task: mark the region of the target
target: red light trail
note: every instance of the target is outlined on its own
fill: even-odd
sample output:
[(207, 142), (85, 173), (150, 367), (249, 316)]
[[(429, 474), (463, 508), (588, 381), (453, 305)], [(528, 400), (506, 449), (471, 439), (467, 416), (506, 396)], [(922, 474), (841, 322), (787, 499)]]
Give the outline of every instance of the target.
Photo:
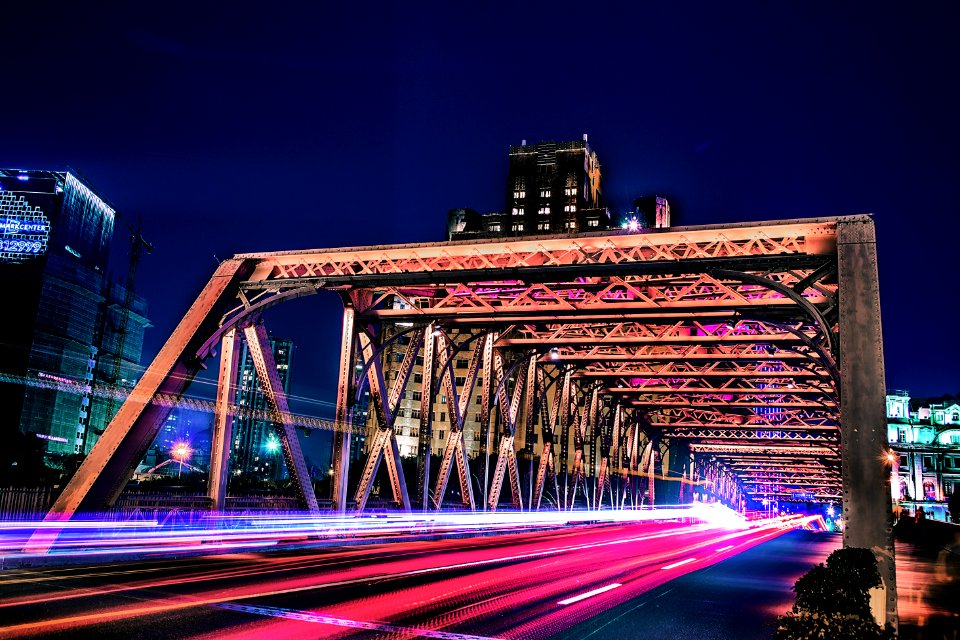
[(754, 521), (748, 528), (732, 529), (704, 523), (657, 522), (574, 526), (493, 536), (400, 541), (349, 548), (288, 550), (284, 552), (181, 559), (169, 564), (124, 563), (69, 569), (8, 573), (0, 581), (0, 598), (0, 618), (18, 621), (0, 628), (0, 638), (73, 632), (94, 634), (102, 625), (154, 626), (163, 620), (187, 615), (190, 620), (229, 619), (229, 627), (177, 636), (203, 638), (343, 637), (358, 633), (457, 639), (485, 637), (516, 638), (546, 638), (688, 572), (701, 569), (809, 522), (810, 517)]

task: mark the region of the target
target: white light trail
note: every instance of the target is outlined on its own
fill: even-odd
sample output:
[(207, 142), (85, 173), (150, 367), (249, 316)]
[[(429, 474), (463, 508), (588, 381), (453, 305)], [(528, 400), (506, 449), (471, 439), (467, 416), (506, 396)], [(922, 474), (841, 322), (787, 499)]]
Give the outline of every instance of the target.
[(680, 566), (696, 561), (696, 558), (692, 557), (661, 567), (662, 570), (668, 570)]
[(225, 603), (217, 606), (220, 608), (258, 615), (350, 628), (390, 633), (397, 633), (407, 636), (433, 638), (443, 640), (497, 640), (485, 636), (481, 636), (412, 627), (404, 627), (385, 623), (358, 621), (322, 614), (275, 607), (253, 606)]
[(557, 605), (569, 605), (603, 593), (622, 586), (622, 583), (612, 583), (605, 586), (573, 597), (558, 601)]

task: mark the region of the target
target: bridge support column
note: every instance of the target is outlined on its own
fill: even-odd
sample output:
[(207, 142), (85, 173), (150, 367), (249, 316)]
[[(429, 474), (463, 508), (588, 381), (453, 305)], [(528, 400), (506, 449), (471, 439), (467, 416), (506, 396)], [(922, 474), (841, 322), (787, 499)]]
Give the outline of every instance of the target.
[(887, 622), (897, 625), (897, 601), (889, 466), (886, 462), (887, 442), (885, 406), (885, 385), (875, 235), (872, 219), (839, 220), (837, 235), (838, 248), (841, 397), (841, 447), (843, 480), (844, 546), (871, 548), (876, 555), (886, 594), (886, 612), (874, 612), (884, 614)]
[(213, 511), (224, 511), (229, 471), (229, 458), (232, 440), (233, 408), (235, 401), (240, 345), (235, 327), (224, 333), (221, 343), (221, 349), (219, 375), (216, 399), (208, 485), (208, 494)]
[(356, 339), (355, 320), (355, 309), (345, 303), (342, 328), (342, 334), (339, 369), (339, 380), (337, 400), (335, 411), (335, 426), (332, 461), (333, 462), (332, 495), (333, 508), (336, 513), (345, 514), (348, 498), (348, 480), (352, 431), (353, 380), (355, 379), (354, 360)]

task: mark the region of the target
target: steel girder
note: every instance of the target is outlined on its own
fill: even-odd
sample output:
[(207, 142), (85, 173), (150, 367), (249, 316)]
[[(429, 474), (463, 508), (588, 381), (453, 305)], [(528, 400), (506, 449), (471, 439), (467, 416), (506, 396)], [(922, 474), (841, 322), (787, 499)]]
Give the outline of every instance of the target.
[[(406, 491), (390, 422), (397, 399), (409, 386), (397, 378), (387, 396), (381, 339), (404, 322), (417, 333), (472, 334), (490, 348), (490, 358), (473, 356), (482, 381), (481, 451), (485, 457), (497, 446), (497, 467), (509, 470), (517, 437), (523, 433), (527, 452), (532, 428), (541, 423), (540, 462), (529, 503), (537, 507), (554, 469), (580, 488), (590, 460), (601, 469), (600, 496), (609, 476), (633, 483), (617, 489), (636, 502), (639, 476), (644, 473), (650, 499), (661, 446), (673, 439), (688, 441), (697, 461), (723, 456), (723, 465), (760, 457), (793, 473), (796, 459), (815, 460), (826, 469), (842, 466), (848, 542), (892, 551), (884, 518), (889, 496), (877, 460), (884, 446), (883, 378), (872, 220), (864, 216), (686, 228), (638, 234), (624, 232), (237, 255), (223, 263), (128, 399), (49, 516), (66, 518), (78, 508), (100, 508), (116, 497), (168, 412), (168, 398), (178, 401), (187, 384), (229, 330), (242, 327), (271, 306), (325, 290), (339, 291), (346, 306), (336, 419), (335, 504), (343, 510), (354, 390), (362, 386), (351, 363), (362, 352), (379, 427), (375, 442), (395, 465), (394, 494)], [(444, 453), (458, 464), (463, 488), (472, 487), (462, 440), (462, 418), (472, 393), (461, 393), (442, 364), (451, 345), (436, 348), (439, 368), (423, 377), (447, 391), (453, 435)], [(726, 468), (713, 472), (729, 499), (750, 496), (750, 489)], [(533, 367), (506, 384), (495, 376), (495, 358)], [(602, 426), (598, 416), (612, 414), (620, 420), (610, 439), (592, 437)], [(421, 443), (430, 433), (428, 400), (421, 410)], [(493, 497), (484, 467), (484, 505)], [(888, 564), (882, 568), (889, 595), (892, 579)]]

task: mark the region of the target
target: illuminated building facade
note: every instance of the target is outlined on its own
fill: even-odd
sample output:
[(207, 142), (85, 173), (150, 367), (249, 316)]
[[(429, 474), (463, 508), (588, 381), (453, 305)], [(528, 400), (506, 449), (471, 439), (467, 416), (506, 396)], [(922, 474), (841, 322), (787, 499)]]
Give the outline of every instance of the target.
[(603, 203), (601, 188), (601, 170), (597, 155), (590, 147), (585, 134), (583, 140), (562, 142), (542, 142), (528, 145), (526, 141), (509, 149), (509, 169), (506, 184), (505, 208), (503, 212), (480, 215), (470, 209), (459, 209), (449, 212), (448, 239), (464, 239), (476, 237), (503, 237), (587, 232), (608, 229), (611, 224), (610, 213)]
[(887, 394), (888, 438), (893, 453), (891, 490), (894, 501), (912, 513), (922, 506), (928, 518), (947, 520), (947, 501), (954, 492), (960, 491), (960, 404), (952, 403), (923, 406), (911, 411), (909, 394), (901, 390)]
[[(237, 382), (236, 402), (239, 414), (234, 418), (233, 439), (231, 450), (230, 468), (235, 476), (256, 480), (279, 480), (285, 473), (280, 441), (272, 422), (244, 414), (243, 410), (248, 409), (260, 415), (269, 414), (269, 406), (260, 384), (248, 345), (244, 342), (242, 347), (239, 374)], [(293, 353), (293, 343), (290, 339), (275, 338), (271, 336), (269, 341), (284, 393), (288, 393)]]
[[(0, 343), (0, 371), (18, 382), (0, 384), (0, 423), (4, 429), (18, 428), (43, 440), (48, 455), (54, 457), (88, 453), (120, 402), (108, 403), (91, 392), (104, 370), (113, 369), (118, 334), (116, 317), (123, 310), (126, 297), (121, 287), (111, 287), (106, 271), (116, 214), (114, 208), (82, 179), (71, 172), (0, 170), (0, 282), (13, 302), (5, 312), (5, 337)], [(144, 300), (134, 297), (124, 342), (120, 385), (132, 387), (138, 375), (144, 328), (149, 327)]]
[[(395, 424), (395, 429), (401, 457), (413, 457), (418, 455), (421, 419), (421, 391), (407, 390), (401, 398)], [(463, 428), (466, 452), (469, 457), (475, 457), (480, 452), (480, 421), (481, 379), (475, 387)], [(439, 407), (432, 417), (431, 452), (441, 454), (451, 427), (451, 418), (448, 414), (446, 394), (441, 390), (435, 394), (434, 406)], [(399, 374), (400, 365), (411, 342), (409, 336), (401, 335), (387, 348), (386, 357), (391, 366), (385, 372), (387, 385), (392, 384)], [(459, 390), (464, 388), (469, 365), (468, 354), (452, 360), (455, 382)], [(414, 385), (423, 383), (423, 354), (419, 353), (416, 358), (411, 375)], [(377, 428), (376, 417), (370, 413), (367, 417), (365, 442), (370, 443)], [(434, 385), (435, 390), (441, 385)]]

